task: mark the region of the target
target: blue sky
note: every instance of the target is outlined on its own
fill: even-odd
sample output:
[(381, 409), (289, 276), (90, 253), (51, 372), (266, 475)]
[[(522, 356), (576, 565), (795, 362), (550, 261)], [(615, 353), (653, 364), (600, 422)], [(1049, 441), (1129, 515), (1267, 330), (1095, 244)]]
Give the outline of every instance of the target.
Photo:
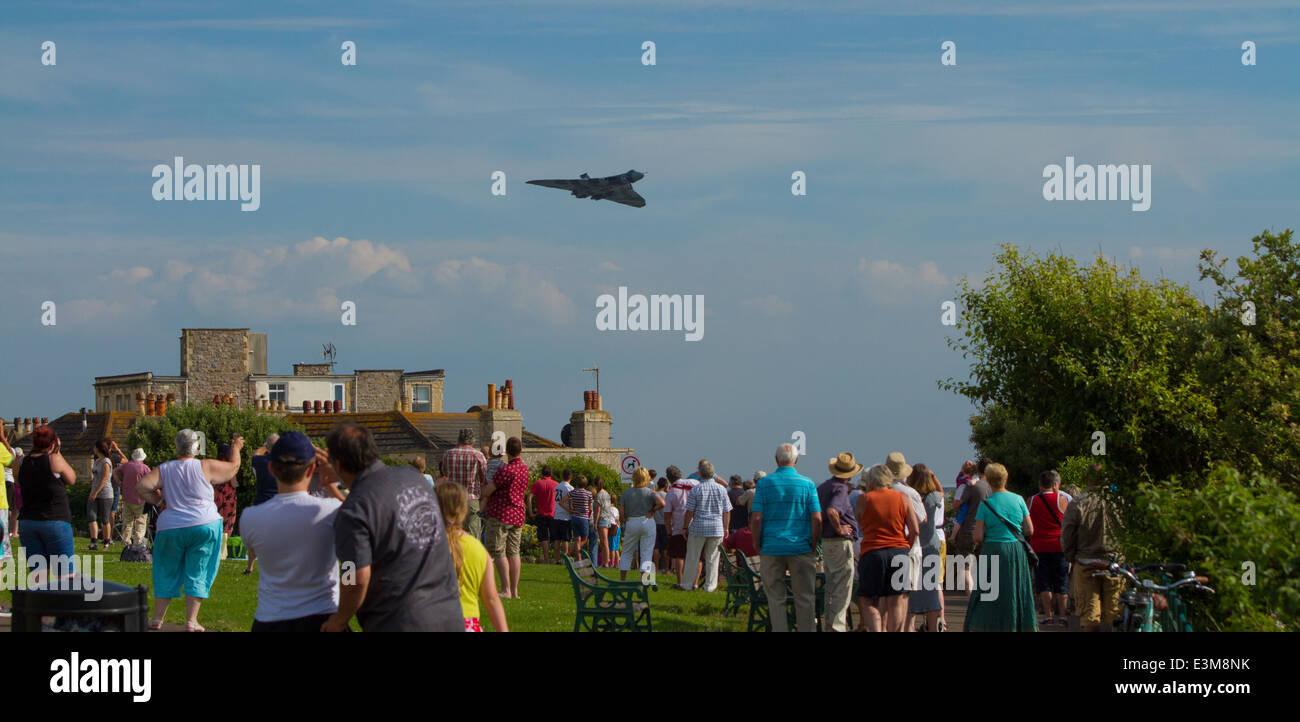
[[(501, 3), (35, 3), (6, 3), (0, 23), (0, 219), (0, 326), (7, 352), (0, 416), (50, 416), (93, 403), (91, 377), (147, 370), (174, 375), (181, 327), (247, 327), (269, 333), (272, 372), (317, 359), (323, 342), (336, 344), (340, 368), (446, 368), (448, 411), (479, 403), (486, 383), (513, 378), (528, 429), (555, 439), (591, 381), (578, 370), (597, 362), (616, 439), (658, 469), (710, 457), (726, 475), (770, 468), (773, 448), (799, 430), (809, 439), (804, 471), (823, 479), (824, 460), (845, 449), (872, 463), (894, 449), (934, 466), (947, 484), (969, 455), (968, 403), (935, 385), (967, 368), (946, 346), (938, 309), (961, 276), (982, 279), (1000, 242), (1088, 257), (1100, 252), (1155, 275), (1195, 284), (1199, 248), (1240, 255), (1259, 231), (1296, 226), (1299, 179), (1300, 5), (1294, 2), (1044, 3), (572, 2)], [(1042, 199), (1042, 169), (1071, 155), (1082, 163), (1152, 164), (1152, 207), (1136, 214), (1123, 202), (1050, 203)], [(260, 163), (261, 209), (243, 214), (233, 202), (154, 202), (150, 169), (179, 155), (193, 163)], [(620, 286), (642, 293), (705, 294), (705, 338), (688, 344), (681, 333), (599, 332), (594, 299)], [(614, 174), (633, 168), (646, 172), (641, 210), (524, 185), (526, 179)], [(957, 43), (957, 67), (940, 66), (940, 43)], [(357, 303), (358, 325), (341, 326), (339, 303)], [(507, 173), (507, 196), (490, 196), (491, 173)], [(341, 43), (357, 43), (357, 67), (341, 66)], [(58, 325), (40, 325), (45, 300), (58, 303)], [(807, 196), (789, 194), (795, 169), (808, 176)], [(45, 40), (57, 43), (57, 66), (40, 65)], [(1245, 40), (1257, 44), (1258, 66), (1240, 64)], [(655, 67), (639, 62), (646, 39), (658, 46)]]

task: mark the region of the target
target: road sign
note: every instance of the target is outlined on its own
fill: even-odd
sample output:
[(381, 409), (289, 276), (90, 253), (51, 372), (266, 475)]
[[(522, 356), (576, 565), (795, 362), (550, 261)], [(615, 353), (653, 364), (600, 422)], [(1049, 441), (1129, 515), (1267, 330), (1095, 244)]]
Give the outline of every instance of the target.
[(620, 465), (623, 473), (629, 476), (633, 474), (636, 469), (640, 466), (639, 460), (634, 455), (627, 455), (622, 458)]

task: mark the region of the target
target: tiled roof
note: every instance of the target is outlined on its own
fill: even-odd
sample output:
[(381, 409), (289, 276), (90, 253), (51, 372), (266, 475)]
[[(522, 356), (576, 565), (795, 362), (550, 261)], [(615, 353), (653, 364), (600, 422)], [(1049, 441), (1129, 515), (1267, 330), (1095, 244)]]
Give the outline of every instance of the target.
[[(432, 413), (394, 412), (401, 414), (417, 431), (423, 435), (439, 450), (449, 449), (455, 446), (461, 429), (469, 427), (478, 432), (479, 418), (477, 413)], [(479, 443), (486, 443), (485, 439)]]
[(326, 436), (339, 422), (348, 421), (356, 423), (370, 430), (381, 453), (389, 453), (414, 449), (435, 449), (440, 448), (428, 439), (397, 411), (369, 413), (287, 414), (286, 419), (302, 427), (307, 435), (313, 439)]
[[(82, 412), (69, 412), (50, 422), (59, 438), (62, 452), (65, 456), (90, 455), (96, 441), (107, 435), (121, 446), (125, 447), (127, 436), (136, 419), (136, 412), (114, 411), (112, 412), (89, 412), (85, 413), (86, 429), (82, 429)], [(30, 433), (10, 443), (15, 447), (30, 448)]]
[(539, 435), (526, 431), (523, 432), (523, 444), (525, 448), (564, 448), (561, 443), (547, 439)]

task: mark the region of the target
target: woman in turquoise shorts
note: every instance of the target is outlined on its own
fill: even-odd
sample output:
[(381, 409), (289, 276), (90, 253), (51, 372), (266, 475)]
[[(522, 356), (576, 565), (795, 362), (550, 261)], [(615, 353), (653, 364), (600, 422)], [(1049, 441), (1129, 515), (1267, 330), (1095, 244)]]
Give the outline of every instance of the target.
[(156, 607), (148, 629), (160, 629), (171, 599), (185, 591), (187, 631), (204, 632), (196, 619), (202, 600), (207, 598), (219, 567), (222, 538), (222, 518), (215, 503), (213, 485), (227, 483), (237, 475), (240, 467), (243, 439), (238, 436), (231, 442), (231, 460), (198, 459), (199, 436), (193, 430), (183, 429), (176, 436), (177, 459), (164, 463), (141, 479), (138, 488), (140, 496), (150, 503), (164, 506), (157, 519), (153, 559), (153, 581)]

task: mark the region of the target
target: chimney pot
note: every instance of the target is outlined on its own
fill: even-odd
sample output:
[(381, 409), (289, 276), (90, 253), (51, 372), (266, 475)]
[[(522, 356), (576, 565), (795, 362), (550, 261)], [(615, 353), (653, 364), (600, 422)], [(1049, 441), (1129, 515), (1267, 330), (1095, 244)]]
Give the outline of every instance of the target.
[(321, 411), (322, 405), (320, 400), (315, 400), (314, 405), (314, 412), (318, 414), (323, 412)]
[(303, 413), (308, 414), (312, 413), (311, 401), (303, 400)]
[(491, 383), (487, 384), (488, 394), (488, 408), (490, 409), (495, 408), (496, 398), (496, 385)]

